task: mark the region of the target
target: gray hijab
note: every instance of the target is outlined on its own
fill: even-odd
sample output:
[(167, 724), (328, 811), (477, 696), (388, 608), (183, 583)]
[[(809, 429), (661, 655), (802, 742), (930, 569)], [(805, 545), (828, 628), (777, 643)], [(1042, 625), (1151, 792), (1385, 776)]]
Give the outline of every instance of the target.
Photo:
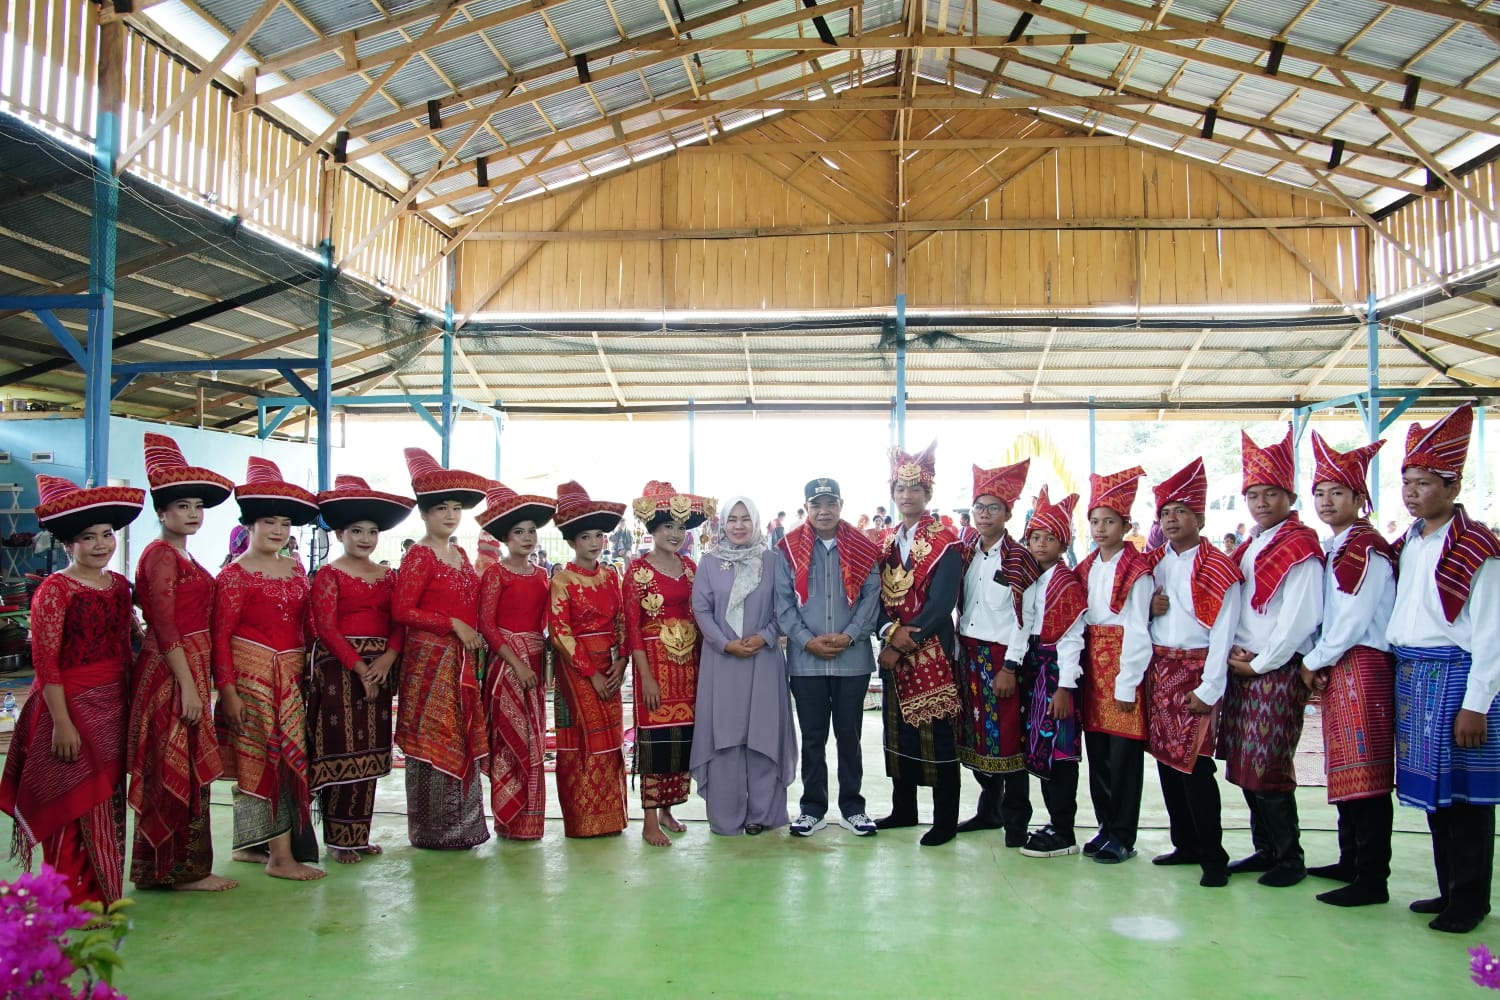
[[(758, 586), (761, 580), (764, 554), (768, 547), (757, 506), (746, 496), (732, 496), (720, 508), (722, 513), (712, 556), (734, 570), (734, 578), (725, 614), (726, 621), (741, 638), (744, 632), (744, 605), (747, 598)], [(730, 515), (736, 505), (743, 505), (752, 522), (752, 535), (746, 544), (737, 547), (726, 537), (725, 528)]]

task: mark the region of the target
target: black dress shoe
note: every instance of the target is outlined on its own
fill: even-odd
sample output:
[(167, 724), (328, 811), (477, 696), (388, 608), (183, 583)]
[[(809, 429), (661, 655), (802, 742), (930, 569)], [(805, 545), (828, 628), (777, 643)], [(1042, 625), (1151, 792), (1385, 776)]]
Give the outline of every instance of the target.
[(1268, 853), (1263, 851), (1255, 851), (1254, 853), (1238, 861), (1232, 862), (1226, 868), (1231, 875), (1237, 874), (1264, 873), (1271, 871), (1277, 864), (1276, 859)]
[(1222, 868), (1204, 869), (1198, 885), (1205, 887), (1220, 888), (1228, 885), (1229, 879), (1227, 870)]
[(956, 829), (957, 833), (965, 833), (985, 831), (1000, 828), (1002, 824), (993, 821), (981, 814), (979, 814), (957, 825)]
[(1312, 867), (1307, 869), (1307, 874), (1314, 877), (1323, 878), (1341, 882), (1348, 884), (1354, 882), (1357, 875), (1357, 870), (1354, 864), (1341, 861), (1334, 864)]
[(1120, 864), (1136, 856), (1136, 850), (1125, 846), (1116, 840), (1109, 839), (1095, 851), (1093, 858), (1095, 862), (1103, 864)]
[(1357, 881), (1337, 889), (1318, 894), (1316, 898), (1321, 902), (1342, 907), (1353, 907), (1382, 904), (1389, 901), (1388, 891), (1385, 883), (1361, 882)]
[(1435, 915), (1440, 914), (1448, 908), (1448, 899), (1441, 897), (1434, 897), (1414, 901), (1409, 904), (1409, 910), (1414, 913), (1428, 915)]
[(1427, 925), (1432, 929), (1449, 933), (1463, 934), (1472, 932), (1484, 921), (1484, 914), (1466, 914), (1460, 915), (1452, 913), (1450, 908), (1437, 916)]
[(1201, 859), (1196, 855), (1190, 854), (1179, 849), (1175, 849), (1167, 853), (1156, 856), (1152, 859), (1152, 865), (1163, 866), (1198, 865)]
[(1093, 857), (1110, 839), (1102, 828), (1090, 840), (1086, 842), (1082, 849), (1082, 853), (1086, 856)]
[(918, 820), (915, 814), (910, 815), (894, 813), (875, 821), (876, 830), (894, 829), (918, 826)]

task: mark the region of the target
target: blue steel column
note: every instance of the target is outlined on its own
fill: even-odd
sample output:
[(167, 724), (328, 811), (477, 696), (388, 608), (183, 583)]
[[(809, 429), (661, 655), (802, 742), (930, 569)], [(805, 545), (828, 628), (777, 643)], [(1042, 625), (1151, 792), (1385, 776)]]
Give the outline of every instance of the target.
[[(1372, 289), (1367, 298), (1367, 399), (1366, 416), (1368, 441), (1372, 443), (1379, 439), (1381, 434), (1381, 420), (1379, 390), (1379, 325), (1376, 298)], [(1378, 451), (1371, 459), (1370, 478), (1372, 518), (1378, 523), (1380, 508), (1380, 459)]]
[(96, 116), (93, 161), (93, 203), (89, 271), (89, 293), (98, 297), (97, 304), (90, 309), (87, 330), (87, 363), (85, 389), (85, 479), (89, 485), (104, 485), (108, 483), (109, 423), (116, 258), (116, 238), (119, 187), (114, 165), (120, 150), (120, 116), (123, 97), (122, 74), (124, 23), (118, 20), (101, 26), (98, 71), (99, 104)]
[(690, 397), (688, 404), (687, 420), (688, 426), (688, 493), (696, 493), (696, 437), (694, 400)]
[(316, 402), (315, 411), (317, 423), (317, 472), (320, 491), (331, 489), (332, 350), (332, 300), (335, 277), (334, 268), (334, 249), (331, 241), (325, 240), (320, 245), (320, 258), (317, 347), (318, 381), (315, 392)]
[(895, 405), (896, 439), (897, 446), (904, 452), (906, 447), (907, 384), (906, 357), (906, 297), (904, 293), (896, 295), (896, 396)]

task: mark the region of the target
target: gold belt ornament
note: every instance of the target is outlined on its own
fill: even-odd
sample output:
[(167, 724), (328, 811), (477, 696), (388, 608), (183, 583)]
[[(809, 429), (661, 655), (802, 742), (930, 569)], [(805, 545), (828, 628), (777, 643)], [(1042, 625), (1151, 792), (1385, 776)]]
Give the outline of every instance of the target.
[(698, 630), (692, 621), (684, 619), (674, 619), (666, 622), (660, 627), (659, 640), (672, 658), (681, 660), (691, 657), (698, 639)]
[(882, 569), (881, 580), (881, 592), (882, 602), (888, 607), (902, 604), (914, 584), (915, 575), (912, 570), (898, 566), (887, 566)]

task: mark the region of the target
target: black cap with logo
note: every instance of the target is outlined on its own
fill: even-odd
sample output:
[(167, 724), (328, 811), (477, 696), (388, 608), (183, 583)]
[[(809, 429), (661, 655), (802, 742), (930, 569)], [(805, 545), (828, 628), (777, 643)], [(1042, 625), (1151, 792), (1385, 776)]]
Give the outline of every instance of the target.
[(808, 482), (805, 487), (805, 498), (808, 503), (820, 498), (829, 497), (842, 501), (839, 483), (835, 480), (828, 478), (818, 478)]

